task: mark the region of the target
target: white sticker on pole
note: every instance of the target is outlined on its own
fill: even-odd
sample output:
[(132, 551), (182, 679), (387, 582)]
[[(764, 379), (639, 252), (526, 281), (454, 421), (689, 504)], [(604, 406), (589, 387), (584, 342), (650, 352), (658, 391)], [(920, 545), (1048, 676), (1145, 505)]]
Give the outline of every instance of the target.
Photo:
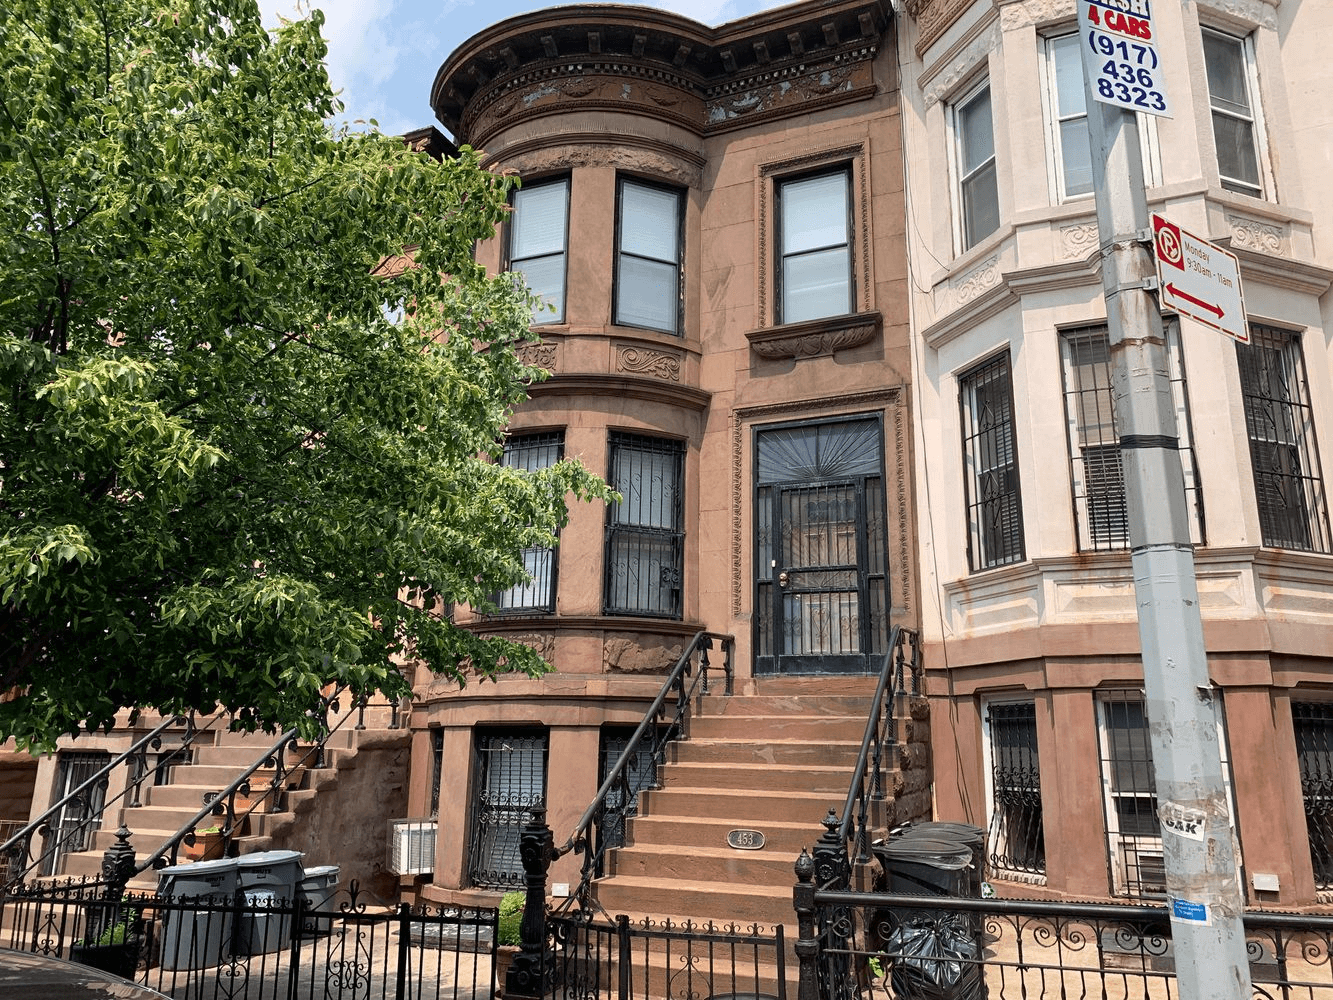
[(1164, 832), (1169, 832), (1184, 837), (1200, 841), (1205, 839), (1204, 827), (1207, 815), (1201, 810), (1184, 806), (1174, 802), (1164, 802), (1159, 810), (1160, 823)]
[(1149, 0), (1079, 0), (1080, 47), (1083, 55), (1083, 64), (1093, 97), (1100, 102), (1160, 117), (1173, 117), (1169, 108), (1162, 64), (1157, 49)]

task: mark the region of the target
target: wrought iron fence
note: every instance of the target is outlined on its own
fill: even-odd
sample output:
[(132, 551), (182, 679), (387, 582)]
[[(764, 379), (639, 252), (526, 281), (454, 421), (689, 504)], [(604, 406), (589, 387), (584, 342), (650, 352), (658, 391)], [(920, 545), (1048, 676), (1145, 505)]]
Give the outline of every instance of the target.
[(179, 1000), (475, 1000), (495, 995), (496, 910), (384, 905), (356, 888), (307, 898), (275, 898), (262, 893), (185, 896), (118, 894), (97, 880), (19, 886), (0, 897), (0, 946), (73, 960), (126, 976)]
[(547, 919), (548, 949), (543, 995), (554, 1000), (633, 1000), (637, 998), (662, 998), (666, 1000), (696, 1000), (744, 997), (787, 1000), (787, 984), (783, 928), (750, 925), (657, 921), (647, 918), (634, 922), (622, 914), (612, 922), (593, 920), (586, 912), (563, 916), (552, 916)]
[[(1107, 905), (1018, 900), (966, 899), (818, 890), (810, 878), (797, 887), (801, 940), (812, 942), (800, 972), (802, 1000), (986, 1000), (1025, 997), (1087, 997), (1171, 1000), (1179, 995), (1170, 920), (1164, 905)], [(1333, 997), (1333, 916), (1248, 912), (1244, 920), (1253, 996), (1257, 1000), (1312, 1000)], [(801, 913), (802, 884), (806, 892), (806, 913)]]

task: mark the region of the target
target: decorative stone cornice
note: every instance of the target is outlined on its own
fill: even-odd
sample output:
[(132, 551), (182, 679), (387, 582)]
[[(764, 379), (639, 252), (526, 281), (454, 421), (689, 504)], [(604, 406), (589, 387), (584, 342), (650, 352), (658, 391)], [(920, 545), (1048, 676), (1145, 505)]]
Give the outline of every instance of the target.
[(437, 117), (459, 141), (481, 147), (501, 129), (552, 113), (596, 111), (630, 112), (655, 117), (705, 135), (870, 96), (877, 91), (870, 65), (890, 25), (891, 8), (880, 0), (811, 0), (711, 28), (675, 14), (648, 8), (599, 5), (563, 7), (515, 17), (484, 30), (460, 46), (438, 70), (430, 99)]
[(620, 374), (585, 374), (569, 375), (557, 374), (548, 380), (528, 387), (528, 397), (556, 395), (589, 395), (628, 398), (666, 403), (684, 410), (703, 411), (711, 399), (711, 393), (697, 388), (657, 378)]
[(919, 57), (946, 31), (957, 21), (962, 14), (976, 0), (904, 0), (904, 12), (916, 21), (920, 33), (916, 50)]
[(799, 359), (823, 356), (870, 342), (878, 333), (882, 319), (878, 311), (814, 320), (749, 331), (746, 336), (754, 353), (766, 359)]

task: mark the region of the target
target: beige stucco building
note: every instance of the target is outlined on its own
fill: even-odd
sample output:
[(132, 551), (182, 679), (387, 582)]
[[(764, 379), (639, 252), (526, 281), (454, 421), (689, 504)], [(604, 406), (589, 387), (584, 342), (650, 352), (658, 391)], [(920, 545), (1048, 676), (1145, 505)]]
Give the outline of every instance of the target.
[[(922, 609), (934, 715), (936, 801), (939, 818), (972, 820), (990, 829), (993, 877), (1003, 893), (1080, 898), (1161, 894), (1163, 884), (1160, 836), (1148, 749), (1118, 432), (1111, 412), (1107, 340), (1074, 2), (907, 0), (901, 31), (915, 415)], [(1180, 226), (1228, 247), (1240, 260), (1251, 345), (1243, 346), (1186, 318), (1166, 325), (1210, 674), (1222, 704), (1221, 736), (1249, 905), (1310, 905), (1333, 889), (1333, 826), (1327, 809), (1333, 736), (1333, 553), (1325, 478), (1333, 468), (1329, 199), (1325, 180), (1333, 157), (1329, 67), (1317, 48), (1333, 27), (1330, 5), (1292, 0), (1203, 0), (1152, 6), (1173, 118), (1139, 116), (1148, 203)]]

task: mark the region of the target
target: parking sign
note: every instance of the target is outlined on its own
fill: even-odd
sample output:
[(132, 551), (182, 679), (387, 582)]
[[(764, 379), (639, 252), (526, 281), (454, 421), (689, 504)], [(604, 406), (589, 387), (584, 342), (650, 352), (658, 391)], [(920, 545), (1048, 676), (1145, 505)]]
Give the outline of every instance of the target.
[(1171, 117), (1160, 58), (1157, 49), (1149, 0), (1079, 0), (1080, 43), (1085, 71), (1093, 97), (1100, 102), (1161, 117)]

